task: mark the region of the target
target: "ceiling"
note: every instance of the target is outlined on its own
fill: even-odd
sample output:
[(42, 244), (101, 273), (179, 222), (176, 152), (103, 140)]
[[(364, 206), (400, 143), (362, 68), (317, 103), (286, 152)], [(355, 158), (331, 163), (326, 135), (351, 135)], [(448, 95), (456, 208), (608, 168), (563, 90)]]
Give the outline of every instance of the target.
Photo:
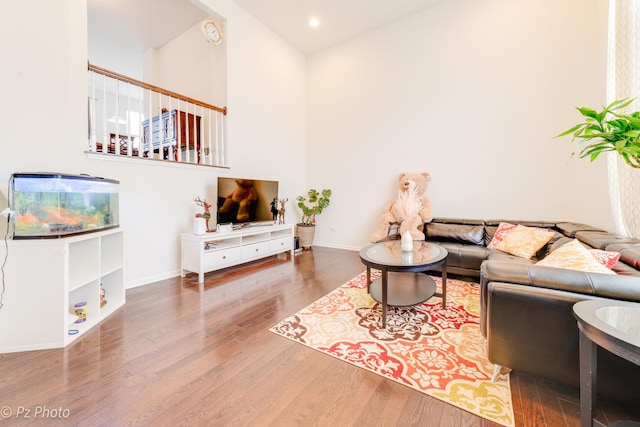
[[(293, 46), (306, 55), (341, 42), (429, 7), (440, 0), (233, 0), (241, 7)], [(112, 48), (117, 45), (120, 50), (131, 50), (139, 53), (149, 48), (161, 46), (205, 18), (208, 14), (196, 6), (192, 0), (88, 0), (89, 44), (94, 48), (100, 48), (101, 44)], [(315, 16), (319, 21), (319, 26), (315, 28), (310, 27), (309, 20)]]
[[(233, 0), (240, 6), (292, 45), (306, 55), (347, 40), (364, 33), (427, 8), (442, 0)], [(309, 22), (312, 17), (319, 19), (319, 27), (310, 28)]]
[(87, 0), (88, 43), (90, 48), (104, 48), (111, 51), (115, 47), (120, 51), (130, 51), (141, 53), (150, 48), (157, 48), (162, 46), (206, 18), (208, 14), (193, 4), (192, 0)]

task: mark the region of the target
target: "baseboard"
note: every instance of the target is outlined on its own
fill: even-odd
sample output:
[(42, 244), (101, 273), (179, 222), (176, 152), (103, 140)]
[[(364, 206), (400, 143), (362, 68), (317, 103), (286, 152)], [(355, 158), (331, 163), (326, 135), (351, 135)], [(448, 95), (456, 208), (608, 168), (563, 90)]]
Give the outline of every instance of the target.
[(125, 289), (130, 289), (151, 284), (159, 281), (168, 279), (173, 278), (180, 275), (180, 270), (175, 271), (147, 277), (133, 281), (128, 281), (125, 285)]
[(337, 249), (350, 250), (355, 251), (359, 251), (363, 248), (361, 247), (357, 247), (342, 245), (329, 244), (320, 242), (318, 243), (314, 242), (312, 247), (316, 246)]

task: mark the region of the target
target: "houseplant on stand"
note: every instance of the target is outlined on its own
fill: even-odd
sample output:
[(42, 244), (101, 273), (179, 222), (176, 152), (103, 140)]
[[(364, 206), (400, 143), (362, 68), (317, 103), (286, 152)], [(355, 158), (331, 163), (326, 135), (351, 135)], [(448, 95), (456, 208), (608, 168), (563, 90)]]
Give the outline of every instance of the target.
[(297, 224), (296, 233), (300, 240), (300, 246), (303, 248), (310, 248), (312, 244), (315, 233), (315, 217), (321, 213), (330, 204), (331, 189), (325, 189), (320, 192), (314, 189), (308, 191), (307, 198), (300, 196), (296, 198), (298, 207), (302, 210), (303, 215), (301, 221)]

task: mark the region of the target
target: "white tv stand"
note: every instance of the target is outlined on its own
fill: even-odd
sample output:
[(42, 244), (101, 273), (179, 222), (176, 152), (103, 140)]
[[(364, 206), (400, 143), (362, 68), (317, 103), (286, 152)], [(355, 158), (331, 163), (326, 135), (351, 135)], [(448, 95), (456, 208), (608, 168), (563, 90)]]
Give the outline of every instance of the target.
[(293, 258), (294, 242), (294, 225), (273, 225), (245, 227), (228, 232), (215, 232), (198, 235), (187, 233), (182, 233), (181, 268), (181, 277), (185, 277), (187, 271), (198, 273), (198, 282), (203, 284), (205, 273), (259, 259), (280, 253), (290, 251)]

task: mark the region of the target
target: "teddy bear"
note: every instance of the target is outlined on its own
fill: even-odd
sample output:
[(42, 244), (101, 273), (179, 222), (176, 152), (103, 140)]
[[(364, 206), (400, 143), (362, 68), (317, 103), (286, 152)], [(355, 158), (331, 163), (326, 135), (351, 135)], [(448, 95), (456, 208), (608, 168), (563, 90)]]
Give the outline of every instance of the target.
[(227, 196), (223, 204), (219, 209), (219, 213), (224, 214), (231, 213), (237, 208), (236, 220), (239, 222), (250, 220), (252, 203), (258, 200), (258, 194), (254, 187), (254, 180), (240, 179), (235, 179), (237, 186), (231, 194)]
[(413, 240), (424, 240), (425, 236), (422, 230), (424, 223), (430, 222), (433, 218), (433, 212), (431, 201), (424, 194), (431, 177), (427, 172), (422, 173), (404, 173), (400, 174), (398, 180), (399, 186), (398, 195), (396, 199), (388, 204), (378, 223), (378, 229), (370, 237), (370, 242), (377, 242), (385, 238), (387, 235), (390, 224), (395, 223), (400, 223), (399, 233), (401, 236), (408, 230)]

